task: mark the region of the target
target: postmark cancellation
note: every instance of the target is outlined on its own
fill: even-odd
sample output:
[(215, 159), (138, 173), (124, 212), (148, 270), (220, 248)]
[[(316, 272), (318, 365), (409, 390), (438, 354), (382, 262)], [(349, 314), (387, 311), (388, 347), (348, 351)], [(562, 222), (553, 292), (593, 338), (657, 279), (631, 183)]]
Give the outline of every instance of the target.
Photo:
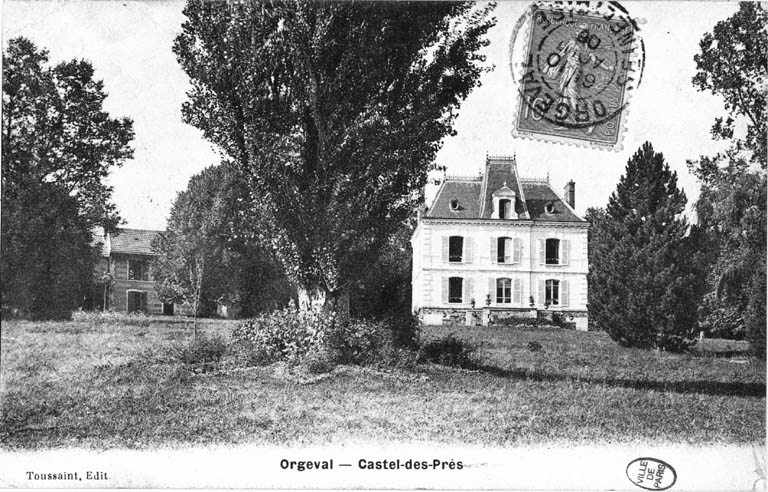
[(517, 104), (512, 133), (516, 137), (616, 150), (620, 150), (632, 92), (640, 85), (645, 60), (644, 50), (637, 23), (618, 3), (596, 4), (580, 2), (574, 3), (533, 4), (516, 26), (510, 44), (510, 63), (517, 93)]

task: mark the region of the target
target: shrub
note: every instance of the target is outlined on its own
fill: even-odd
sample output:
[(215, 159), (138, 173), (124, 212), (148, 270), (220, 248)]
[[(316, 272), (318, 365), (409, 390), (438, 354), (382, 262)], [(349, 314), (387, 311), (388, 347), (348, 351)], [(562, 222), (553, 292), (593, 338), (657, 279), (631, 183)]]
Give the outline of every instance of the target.
[(184, 365), (188, 365), (201, 366), (204, 371), (212, 369), (215, 365), (219, 363), (227, 351), (227, 345), (223, 338), (218, 335), (208, 336), (201, 334), (196, 339), (176, 345), (171, 346), (168, 354), (172, 360), (179, 362)]
[(256, 355), (255, 360), (259, 360), (263, 363), (268, 363), (283, 360), (298, 362), (309, 354), (319, 353), (325, 347), (325, 339), (336, 327), (338, 323), (335, 313), (312, 310), (301, 311), (292, 306), (240, 322), (231, 334), (233, 342), (242, 346)]
[(421, 348), (421, 356), (426, 360), (438, 364), (469, 369), (474, 368), (478, 365), (474, 356), (477, 347), (456, 337), (452, 333), (445, 337), (428, 343)]

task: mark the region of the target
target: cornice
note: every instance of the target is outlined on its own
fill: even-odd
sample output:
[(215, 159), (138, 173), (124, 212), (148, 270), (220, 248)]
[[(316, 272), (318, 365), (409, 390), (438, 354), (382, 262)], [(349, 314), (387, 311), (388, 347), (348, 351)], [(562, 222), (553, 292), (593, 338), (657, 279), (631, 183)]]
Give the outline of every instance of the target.
[(446, 218), (422, 217), (420, 223), (440, 224), (483, 225), (487, 225), (507, 228), (510, 227), (551, 227), (555, 226), (560, 227), (585, 229), (589, 227), (588, 221), (574, 222), (548, 221), (517, 220), (481, 219), (460, 219)]

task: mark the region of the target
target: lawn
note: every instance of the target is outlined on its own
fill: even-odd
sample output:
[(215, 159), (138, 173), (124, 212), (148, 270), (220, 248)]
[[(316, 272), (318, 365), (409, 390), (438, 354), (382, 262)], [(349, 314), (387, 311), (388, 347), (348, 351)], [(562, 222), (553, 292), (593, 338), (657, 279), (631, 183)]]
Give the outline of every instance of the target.
[[(497, 446), (586, 444), (591, 443), (663, 444), (680, 443), (707, 444), (765, 443), (765, 361), (743, 355), (744, 343), (706, 340), (696, 352), (682, 355), (620, 348), (603, 333), (585, 333), (552, 329), (426, 327), (422, 336), (429, 341), (451, 333), (478, 346), (479, 370), (466, 370), (427, 364), (397, 369), (343, 366), (316, 377), (297, 377), (283, 365), (249, 368), (236, 368), (227, 357), (217, 369), (203, 373), (168, 358), (168, 349), (193, 337), (188, 326), (179, 320), (118, 318), (107, 323), (3, 321), (0, 369), (0, 448), (38, 448), (71, 446), (97, 448), (243, 443), (291, 445), (385, 443), (479, 444)], [(201, 331), (227, 336), (235, 324), (231, 322), (202, 321)]]

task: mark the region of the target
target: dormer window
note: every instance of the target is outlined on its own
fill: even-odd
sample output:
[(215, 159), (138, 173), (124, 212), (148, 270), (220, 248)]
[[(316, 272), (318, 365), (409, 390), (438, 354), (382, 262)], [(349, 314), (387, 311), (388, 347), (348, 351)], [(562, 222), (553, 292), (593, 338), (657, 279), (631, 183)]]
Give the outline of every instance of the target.
[(499, 218), (502, 219), (511, 218), (512, 211), (511, 210), (511, 205), (512, 203), (510, 199), (499, 199)]
[(547, 202), (544, 207), (545, 211), (546, 214), (550, 215), (555, 213), (555, 206), (553, 202)]
[(493, 218), (502, 219), (518, 219), (515, 209), (516, 192), (508, 187), (506, 181), (502, 187), (493, 193)]
[(450, 210), (455, 212), (459, 210), (460, 209), (460, 205), (458, 199), (452, 199), (450, 202), (449, 207), (450, 205)]

